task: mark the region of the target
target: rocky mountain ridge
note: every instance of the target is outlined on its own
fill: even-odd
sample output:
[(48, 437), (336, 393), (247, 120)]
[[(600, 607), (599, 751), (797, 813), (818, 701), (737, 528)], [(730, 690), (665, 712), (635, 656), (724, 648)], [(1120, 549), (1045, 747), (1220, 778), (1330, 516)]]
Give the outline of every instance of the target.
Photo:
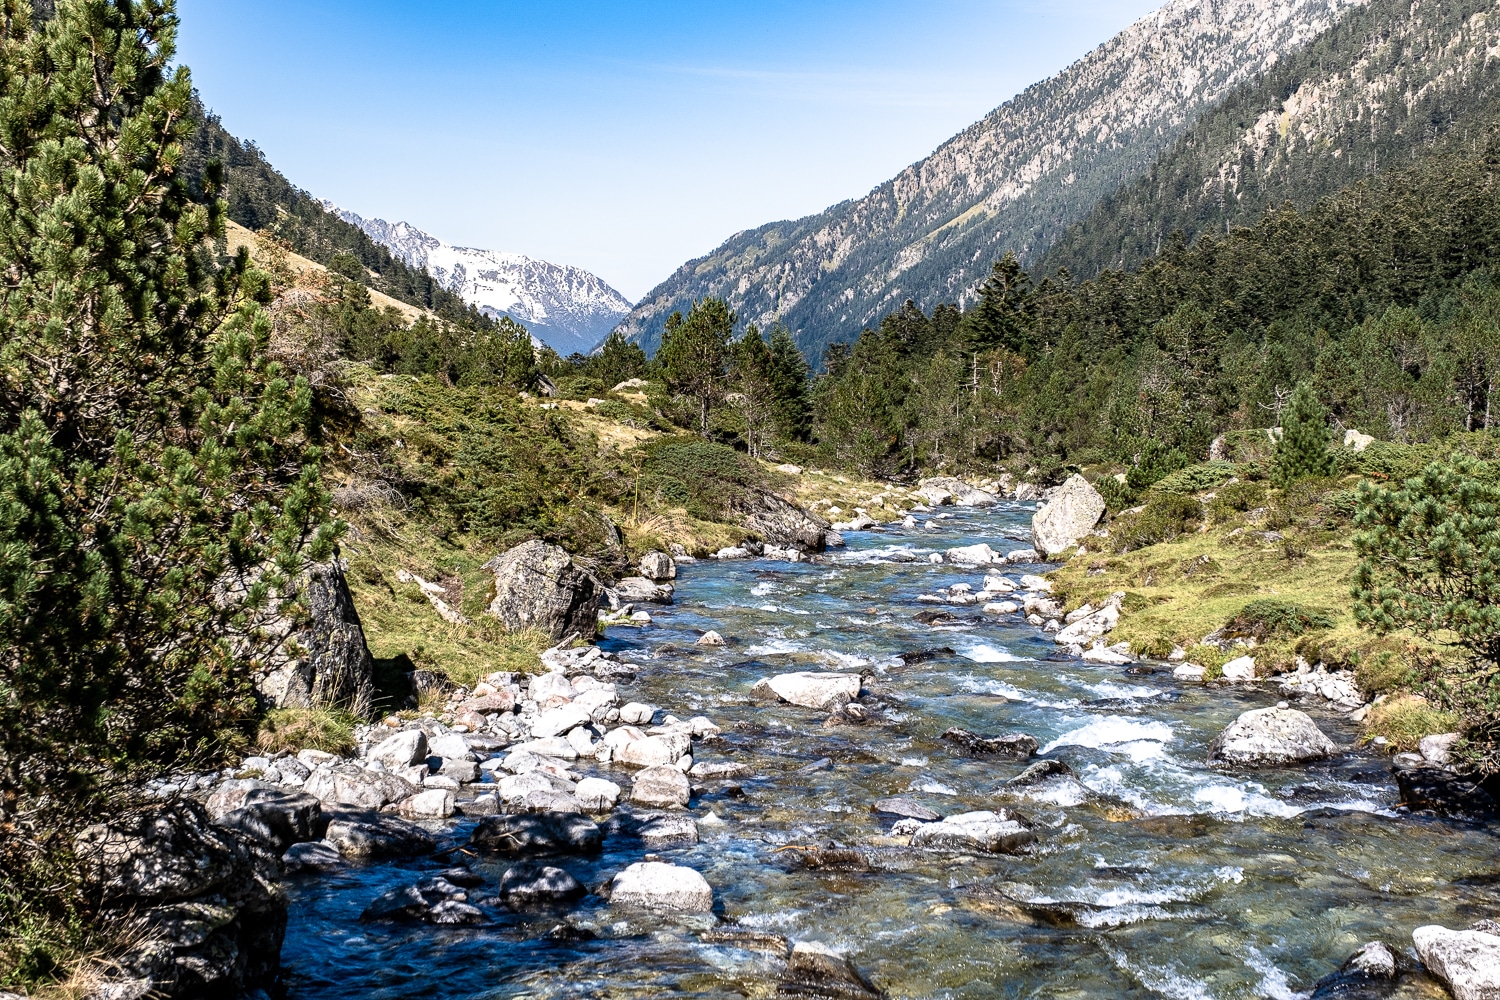
[(743, 320), (766, 324), (780, 317), (814, 359), (834, 340), (850, 340), (864, 327), (910, 298), (923, 307), (969, 299), (994, 260), (1010, 249), (1032, 262), (1118, 185), (1142, 173), (1207, 108), (1320, 35), (1364, 0), (1173, 0), (1057, 75), (1036, 84), (869, 194), (803, 219), (776, 223), (737, 234), (708, 256), (687, 263), (637, 305), (619, 328), (631, 339), (654, 351), (667, 315), (707, 295), (725, 296)]
[(325, 201), (324, 207), (361, 230), (412, 267), (426, 270), (439, 284), (492, 317), (508, 316), (526, 326), (533, 336), (565, 356), (577, 352), (586, 353), (599, 343), (630, 309), (630, 301), (602, 280), (581, 268), (538, 260), (521, 254), (454, 246), (405, 222), (391, 223), (381, 219), (369, 219)]

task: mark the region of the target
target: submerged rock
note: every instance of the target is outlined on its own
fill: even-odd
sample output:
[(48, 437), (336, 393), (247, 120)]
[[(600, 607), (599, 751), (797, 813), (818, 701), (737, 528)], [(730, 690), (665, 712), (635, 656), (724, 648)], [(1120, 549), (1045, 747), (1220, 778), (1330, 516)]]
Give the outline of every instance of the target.
[(494, 576), (494, 592), (486, 611), (513, 631), (537, 626), (558, 640), (575, 633), (585, 638), (592, 638), (596, 630), (603, 588), (597, 578), (577, 566), (565, 550), (536, 539), (508, 550), (484, 565)]
[(513, 903), (528, 904), (559, 902), (575, 899), (587, 894), (587, 889), (567, 872), (559, 868), (527, 862), (515, 865), (508, 869), (501, 878), (498, 891), (500, 896)]
[(968, 753), (975, 755), (991, 755), (1022, 759), (1029, 758), (1035, 754), (1039, 745), (1036, 739), (1026, 734), (1009, 734), (996, 737), (985, 737), (957, 727), (946, 730), (941, 735), (941, 739), (958, 745)]
[(471, 835), (470, 842), (474, 846), (511, 854), (577, 854), (598, 852), (602, 845), (602, 832), (598, 825), (583, 815), (572, 813), (541, 813), (511, 816), (492, 816), (482, 819)]
[(872, 804), (871, 811), (879, 815), (901, 819), (908, 818), (923, 822), (934, 822), (941, 819), (941, 814), (910, 799), (899, 797), (880, 799)]
[(1375, 1000), (1390, 993), (1400, 972), (1396, 956), (1383, 942), (1374, 941), (1368, 943), (1343, 963), (1338, 971), (1322, 978), (1315, 984), (1310, 1000)]
[(1037, 839), (1029, 824), (1007, 810), (993, 811), (978, 811), (954, 815), (935, 823), (919, 825), (912, 836), (912, 846), (923, 849), (958, 851), (977, 850), (989, 853), (1015, 853), (1034, 843)]
[(631, 865), (613, 877), (608, 888), (610, 900), (617, 905), (661, 912), (706, 913), (713, 909), (713, 890), (699, 872), (691, 868), (659, 862), (639, 862)]
[(1497, 812), (1497, 802), (1486, 790), (1469, 777), (1453, 773), (1439, 766), (1420, 765), (1393, 768), (1393, 773), (1400, 790), (1403, 804), (1412, 809), (1430, 812), (1440, 815), (1480, 818), (1494, 816)]
[(1475, 930), (1456, 931), (1437, 925), (1426, 925), (1413, 931), (1413, 944), (1426, 969), (1444, 983), (1457, 1000), (1495, 1000), (1500, 997), (1500, 936)]
[(1220, 734), (1209, 747), (1209, 764), (1253, 767), (1282, 765), (1326, 758), (1336, 753), (1338, 748), (1305, 713), (1293, 709), (1268, 708), (1244, 712)]
[(777, 995), (787, 997), (815, 997), (833, 1000), (860, 1000), (883, 997), (883, 993), (860, 972), (850, 959), (819, 942), (802, 941), (795, 944), (789, 957), (785, 975), (778, 987)]

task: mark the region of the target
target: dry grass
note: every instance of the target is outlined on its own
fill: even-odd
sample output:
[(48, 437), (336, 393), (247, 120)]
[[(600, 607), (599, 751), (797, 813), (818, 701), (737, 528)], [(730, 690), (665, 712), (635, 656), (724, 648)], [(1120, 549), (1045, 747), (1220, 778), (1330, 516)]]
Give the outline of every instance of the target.
[(313, 749), (345, 756), (352, 754), (355, 749), (354, 728), (358, 720), (349, 713), (333, 709), (307, 708), (285, 708), (269, 711), (261, 723), (256, 742), (258, 748), (266, 753), (295, 752), (305, 749)]
[(1426, 736), (1452, 732), (1460, 729), (1461, 721), (1458, 716), (1435, 708), (1419, 695), (1400, 694), (1372, 707), (1366, 721), (1366, 737), (1384, 736), (1396, 750), (1408, 752), (1417, 750), (1420, 740)]

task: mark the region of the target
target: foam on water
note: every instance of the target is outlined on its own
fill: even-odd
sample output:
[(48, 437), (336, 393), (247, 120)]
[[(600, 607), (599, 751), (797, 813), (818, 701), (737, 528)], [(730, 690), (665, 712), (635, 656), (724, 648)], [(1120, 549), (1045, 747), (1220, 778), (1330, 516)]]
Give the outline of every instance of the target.
[(1102, 947), (1119, 969), (1134, 978), (1148, 989), (1174, 1000), (1210, 1000), (1211, 996), (1204, 983), (1191, 977), (1172, 967), (1132, 962), (1120, 949), (1106, 945)]
[(978, 644), (968, 649), (961, 651), (960, 655), (974, 662), (982, 663), (1022, 662), (1023, 658), (1013, 655), (1009, 651), (987, 644)]
[(750, 647), (745, 651), (752, 656), (782, 655), (806, 651), (807, 646), (794, 640), (777, 637)]
[(1044, 755), (1062, 746), (1080, 746), (1104, 750), (1124, 755), (1138, 763), (1165, 755), (1165, 744), (1173, 739), (1173, 732), (1170, 726), (1160, 721), (1141, 722), (1120, 716), (1103, 716), (1094, 718), (1085, 725), (1059, 736), (1041, 750)]

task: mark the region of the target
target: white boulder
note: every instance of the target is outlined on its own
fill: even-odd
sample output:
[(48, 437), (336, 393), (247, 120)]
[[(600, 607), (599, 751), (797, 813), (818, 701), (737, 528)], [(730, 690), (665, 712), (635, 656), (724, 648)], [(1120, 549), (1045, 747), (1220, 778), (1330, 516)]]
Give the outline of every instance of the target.
[(613, 904), (650, 910), (695, 913), (711, 912), (713, 905), (713, 891), (700, 873), (693, 869), (661, 862), (646, 861), (632, 864), (613, 878), (610, 888), (610, 899)]
[(1337, 753), (1337, 746), (1320, 730), (1309, 716), (1295, 709), (1268, 708), (1243, 712), (1210, 746), (1209, 763), (1219, 765), (1260, 766), (1275, 766), (1325, 758)]
[(1446, 984), (1456, 1000), (1500, 1000), (1500, 936), (1474, 930), (1456, 931), (1437, 925), (1425, 925), (1413, 931), (1413, 942), (1418, 955), (1429, 972)]
[(862, 681), (860, 675), (828, 672), (797, 672), (764, 679), (754, 686), (752, 693), (762, 696), (773, 695), (778, 699), (794, 705), (819, 710), (827, 710), (856, 699), (859, 695)]
[(1106, 505), (1101, 495), (1080, 475), (1074, 474), (1058, 490), (1047, 503), (1034, 515), (1032, 530), (1034, 546), (1044, 556), (1052, 558), (1072, 547), (1092, 531), (1104, 513)]

